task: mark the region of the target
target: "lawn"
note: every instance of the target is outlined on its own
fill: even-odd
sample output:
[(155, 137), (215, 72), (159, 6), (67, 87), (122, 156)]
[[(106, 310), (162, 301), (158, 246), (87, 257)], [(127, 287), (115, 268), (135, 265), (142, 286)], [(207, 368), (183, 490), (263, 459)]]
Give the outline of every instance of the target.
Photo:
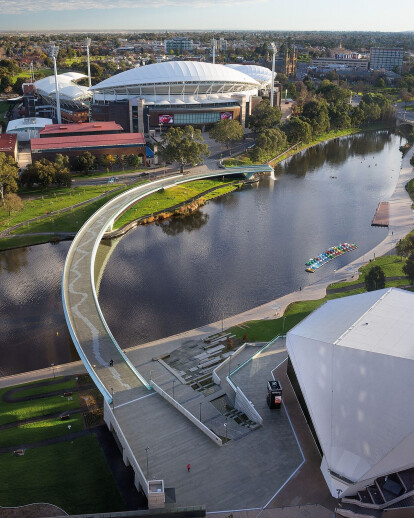
[[(17, 399), (29, 396), (45, 394), (59, 390), (64, 391), (72, 389), (76, 387), (76, 382), (75, 378), (66, 381), (64, 377), (58, 377), (54, 378), (46, 379), (39, 382), (33, 382), (20, 385), (11, 388), (23, 388), (12, 396)], [(42, 386), (38, 384), (45, 382), (52, 382), (51, 381), (58, 382), (51, 385)]]
[[(115, 196), (119, 195), (122, 191), (122, 189), (116, 191), (101, 199), (95, 201), (83, 206), (61, 214), (52, 215), (46, 218), (30, 223), (12, 231), (11, 234), (13, 235), (33, 233), (52, 232), (77, 232), (87, 219), (102, 206)], [(8, 243), (2, 243), (6, 240), (0, 240), (0, 248)]]
[(228, 180), (223, 181), (219, 180), (205, 179), (191, 182), (167, 189), (159, 191), (143, 199), (138, 202), (121, 216), (116, 222), (114, 228), (120, 228), (130, 222), (140, 218), (169, 208), (178, 204), (182, 203), (199, 194), (209, 189), (229, 184)]
[(1, 430), (0, 437), (0, 448), (12, 446), (18, 448), (25, 444), (33, 443), (51, 438), (60, 437), (67, 434), (83, 430), (83, 419), (81, 414), (73, 414), (68, 420), (60, 420), (59, 418), (47, 419), (30, 423), (23, 424), (17, 427), (9, 428)]
[(13, 422), (55, 413), (62, 413), (69, 410), (77, 409), (79, 406), (79, 401), (77, 393), (73, 393), (72, 400), (70, 400), (62, 395), (52, 396), (34, 400), (30, 400), (25, 402), (5, 402), (2, 397), (11, 387), (0, 389), (0, 425)]
[(49, 446), (26, 450), (24, 456), (15, 457), (11, 454), (0, 454), (0, 477), (2, 481), (0, 489), (0, 506), (18, 506), (34, 502), (47, 502), (57, 505), (70, 514), (94, 513), (126, 510), (106, 462), (98, 441), (94, 435), (89, 435), (70, 442), (64, 442)]
[(48, 212), (54, 212), (94, 198), (100, 195), (108, 192), (119, 186), (115, 184), (110, 185), (86, 186), (71, 188), (63, 188), (55, 189), (51, 192), (46, 190), (45, 195), (38, 191), (33, 191), (35, 198), (23, 200), (23, 210), (13, 213), (9, 216), (7, 211), (2, 207), (0, 207), (0, 231), (4, 230), (9, 227), (42, 215)]
[[(405, 260), (401, 261), (401, 258), (399, 256), (391, 255), (387, 255), (375, 259), (375, 261), (372, 261), (359, 269), (360, 274), (358, 280), (350, 282), (340, 282), (331, 284), (328, 288), (340, 288), (354, 284), (364, 282), (365, 276), (373, 266), (380, 266), (382, 269), (386, 277), (390, 277), (403, 276), (405, 275), (402, 269), (405, 263)], [(408, 284), (407, 280), (399, 284)], [(387, 286), (391, 285), (388, 282), (386, 285)]]
[[(293, 327), (316, 309), (329, 300), (366, 292), (365, 287), (358, 287), (347, 291), (327, 295), (323, 298), (315, 300), (303, 301), (294, 302), (287, 307), (283, 316), (275, 319), (251, 321), (243, 323), (243, 327), (235, 326), (227, 330), (241, 339), (245, 334), (248, 341), (263, 341), (267, 342), (279, 334), (285, 333)], [(361, 275), (358, 280), (331, 284), (329, 288), (351, 287), (356, 284), (363, 282), (364, 276), (371, 267), (376, 266), (381, 266), (386, 276), (391, 277), (404, 275), (402, 271), (402, 265), (404, 264), (398, 256), (383, 256), (360, 268)], [(394, 287), (408, 284), (408, 280), (400, 280), (398, 281), (386, 281), (386, 287)]]

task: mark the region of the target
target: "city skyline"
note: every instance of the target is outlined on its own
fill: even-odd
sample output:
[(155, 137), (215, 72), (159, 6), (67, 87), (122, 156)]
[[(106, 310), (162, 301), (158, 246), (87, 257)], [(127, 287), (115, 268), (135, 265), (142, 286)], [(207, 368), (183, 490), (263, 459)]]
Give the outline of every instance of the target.
[(172, 30), (239, 30), (356, 31), (405, 32), (414, 30), (408, 23), (414, 14), (414, 6), (410, 0), (401, 0), (397, 10), (389, 9), (389, 3), (384, 0), (377, 1), (374, 10), (370, 1), (350, 0), (340, 14), (336, 5), (328, 0), (319, 0), (317, 7), (304, 0), (298, 0), (295, 5), (294, 16), (286, 4), (278, 0), (185, 0), (155, 0), (150, 7), (142, 0), (105, 0), (101, 2), (94, 0), (55, 0), (51, 2), (40, 0), (32, 4), (21, 1), (0, 0), (0, 10), (2, 14), (0, 25), (0, 31), (16, 31), (45, 30), (49, 31), (92, 30), (151, 30), (155, 31)]

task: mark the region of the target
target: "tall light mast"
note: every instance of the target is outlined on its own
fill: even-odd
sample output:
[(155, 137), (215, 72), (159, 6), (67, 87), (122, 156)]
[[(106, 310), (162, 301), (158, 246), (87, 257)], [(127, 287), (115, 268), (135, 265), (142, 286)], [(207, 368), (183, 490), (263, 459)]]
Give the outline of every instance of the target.
[(273, 41), (270, 45), (273, 54), (272, 57), (272, 74), (271, 85), (270, 104), (273, 108), (274, 104), (274, 92), (275, 72), (275, 60), (277, 49), (276, 45)]
[(86, 38), (84, 45), (86, 47), (87, 55), (87, 63), (88, 79), (88, 83), (89, 89), (92, 85), (91, 84), (91, 80), (90, 61), (90, 55), (89, 50), (91, 42), (91, 38)]
[(56, 108), (58, 125), (62, 123), (61, 117), (60, 102), (59, 87), (58, 83), (57, 68), (56, 59), (58, 55), (59, 49), (59, 47), (53, 44), (50, 51), (50, 56), (53, 60), (54, 66), (55, 86), (56, 94)]
[(216, 41), (213, 37), (212, 42), (212, 61), (214, 65), (215, 63), (215, 57), (216, 45)]

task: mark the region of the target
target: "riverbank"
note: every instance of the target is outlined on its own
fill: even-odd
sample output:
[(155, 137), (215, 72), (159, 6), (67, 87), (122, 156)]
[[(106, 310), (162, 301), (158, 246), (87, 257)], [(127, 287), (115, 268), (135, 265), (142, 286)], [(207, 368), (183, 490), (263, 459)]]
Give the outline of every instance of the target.
[[(334, 139), (348, 136), (369, 131), (388, 130), (394, 129), (394, 125), (387, 123), (377, 123), (365, 127), (334, 130), (328, 132), (321, 135), (317, 138), (306, 144), (291, 145), (286, 152), (282, 152), (275, 159), (268, 161), (273, 167), (283, 161), (301, 152), (324, 142), (327, 142)], [(256, 162), (252, 162), (248, 154), (244, 153), (241, 155), (223, 160), (223, 165), (231, 167), (238, 166), (246, 166), (259, 164)]]

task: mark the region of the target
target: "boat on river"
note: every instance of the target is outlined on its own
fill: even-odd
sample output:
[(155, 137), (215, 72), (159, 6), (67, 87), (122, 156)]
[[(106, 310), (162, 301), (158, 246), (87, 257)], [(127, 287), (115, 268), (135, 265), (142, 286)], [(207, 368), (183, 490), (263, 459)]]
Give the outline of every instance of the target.
[(304, 270), (310, 273), (314, 273), (316, 269), (320, 268), (322, 266), (328, 262), (346, 253), (356, 249), (358, 245), (346, 243), (343, 243), (338, 245), (331, 247), (316, 257), (309, 259), (306, 263), (306, 269)]

